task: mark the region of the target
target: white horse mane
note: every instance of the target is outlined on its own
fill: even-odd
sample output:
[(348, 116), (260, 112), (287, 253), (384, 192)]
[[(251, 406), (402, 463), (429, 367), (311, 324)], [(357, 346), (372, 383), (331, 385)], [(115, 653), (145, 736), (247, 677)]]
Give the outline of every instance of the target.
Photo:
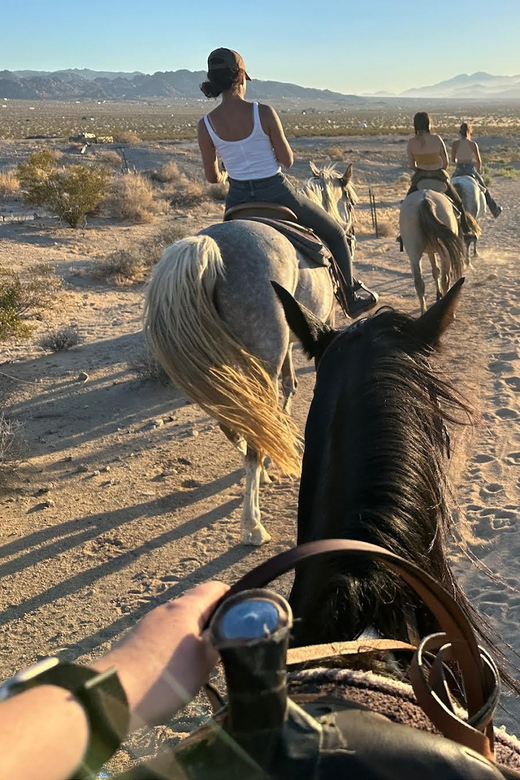
[[(338, 170), (338, 163), (329, 163), (316, 170), (318, 174), (310, 177), (302, 187), (300, 191), (311, 200), (325, 209), (329, 215), (342, 224), (345, 222), (338, 210), (338, 205), (344, 195), (343, 188), (338, 180), (343, 176)], [(359, 199), (352, 184), (348, 182), (345, 188), (353, 205), (357, 203)]]

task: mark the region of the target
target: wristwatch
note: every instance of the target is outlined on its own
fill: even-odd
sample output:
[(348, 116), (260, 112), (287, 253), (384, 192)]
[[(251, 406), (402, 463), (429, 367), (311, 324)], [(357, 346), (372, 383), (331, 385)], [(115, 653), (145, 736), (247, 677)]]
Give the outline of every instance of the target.
[(54, 685), (70, 691), (83, 707), (89, 723), (90, 733), (88, 748), (79, 768), (74, 773), (71, 780), (89, 780), (95, 776), (98, 770), (116, 751), (127, 734), (130, 717), (127, 698), (114, 667), (100, 673), (90, 668), (71, 663), (65, 663), (54, 657), (49, 657), (17, 673), (0, 686), (0, 702), (29, 689), (42, 685)]

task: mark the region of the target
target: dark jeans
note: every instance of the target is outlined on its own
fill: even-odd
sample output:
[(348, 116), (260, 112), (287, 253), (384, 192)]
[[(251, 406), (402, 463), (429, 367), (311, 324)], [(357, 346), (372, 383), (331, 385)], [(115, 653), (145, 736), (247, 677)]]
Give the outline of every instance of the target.
[(229, 190), (225, 205), (227, 209), (240, 204), (258, 201), (277, 203), (285, 206), (291, 209), (302, 224), (310, 228), (327, 244), (334, 256), (349, 288), (353, 286), (352, 258), (345, 234), (340, 225), (319, 206), (303, 195), (297, 193), (287, 181), (284, 174), (280, 173), (264, 179), (240, 181), (229, 178)]
[(466, 213), (460, 196), (452, 184), (447, 173), (444, 169), (434, 170), (417, 169), (412, 177), (411, 185), (407, 194), (418, 190), (417, 184), (422, 180), (428, 178), (442, 181), (446, 187), (446, 195), (450, 198), (461, 214), (461, 220), (462, 228), (464, 233), (472, 233), (471, 229), (468, 223)]

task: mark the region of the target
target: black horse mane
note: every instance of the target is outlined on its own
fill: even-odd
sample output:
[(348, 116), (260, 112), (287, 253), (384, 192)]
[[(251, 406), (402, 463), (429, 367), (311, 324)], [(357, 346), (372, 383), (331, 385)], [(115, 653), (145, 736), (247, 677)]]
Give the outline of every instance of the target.
[[(465, 424), (471, 420), (471, 408), (441, 375), (434, 364), (433, 349), (420, 338), (415, 319), (388, 308), (336, 335), (328, 334), (328, 344), (319, 364), (315, 394), (308, 418), (298, 517), (299, 542), (325, 537), (353, 538), (378, 544), (424, 567), (448, 589), (470, 618), (473, 611), (447, 565), (447, 547), (452, 525), (446, 469), (450, 446), (446, 423)], [(310, 565), (297, 575), (291, 599), (297, 617), (303, 618), (296, 631), (298, 644), (355, 638), (368, 628), (380, 635), (410, 641), (439, 629), (434, 618), (400, 579), (387, 570), (364, 561), (338, 560)]]

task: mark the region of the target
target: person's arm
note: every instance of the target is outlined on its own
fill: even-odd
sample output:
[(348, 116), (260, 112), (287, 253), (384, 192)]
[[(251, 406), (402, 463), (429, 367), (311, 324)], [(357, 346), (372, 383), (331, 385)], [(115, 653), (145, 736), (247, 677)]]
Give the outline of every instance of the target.
[(480, 153), (478, 145), (476, 142), (472, 142), (473, 146), (474, 154), (476, 162), (476, 169), (479, 174), (481, 173), (482, 169), (482, 162)]
[(451, 160), (455, 165), (456, 161), (456, 157), (459, 144), (458, 138), (457, 140), (456, 140), (452, 143), (451, 152)]
[(294, 160), (293, 152), (286, 137), (280, 120), (275, 110), (271, 107), (267, 105), (259, 105), (259, 113), (262, 126), (265, 132), (269, 135), (276, 158), (281, 165), (286, 168), (290, 168), (293, 164)]
[[(100, 672), (115, 666), (128, 699), (131, 717), (129, 730), (170, 717), (190, 700), (205, 681), (216, 660), (216, 654), (200, 635), (206, 620), (228, 588), (221, 582), (208, 582), (193, 589), (179, 599), (165, 603), (148, 613), (114, 650), (91, 665)], [(86, 750), (89, 738), (88, 720), (81, 705), (70, 692), (55, 686), (43, 685), (17, 695), (0, 704), (0, 748), (2, 777), (20, 780), (67, 780), (79, 765)]]
[(225, 180), (225, 175), (219, 171), (216, 149), (205, 125), (204, 118), (198, 122), (197, 131), (198, 142), (206, 178), (209, 183), (218, 183)]
[(407, 155), (409, 167), (414, 172), (417, 168), (416, 162), (413, 153), (411, 149), (411, 141), (408, 141), (407, 148)]
[(438, 137), (439, 138), (440, 146), (439, 154), (442, 162), (442, 169), (446, 170), (449, 164), (448, 159), (446, 147), (442, 138)]

